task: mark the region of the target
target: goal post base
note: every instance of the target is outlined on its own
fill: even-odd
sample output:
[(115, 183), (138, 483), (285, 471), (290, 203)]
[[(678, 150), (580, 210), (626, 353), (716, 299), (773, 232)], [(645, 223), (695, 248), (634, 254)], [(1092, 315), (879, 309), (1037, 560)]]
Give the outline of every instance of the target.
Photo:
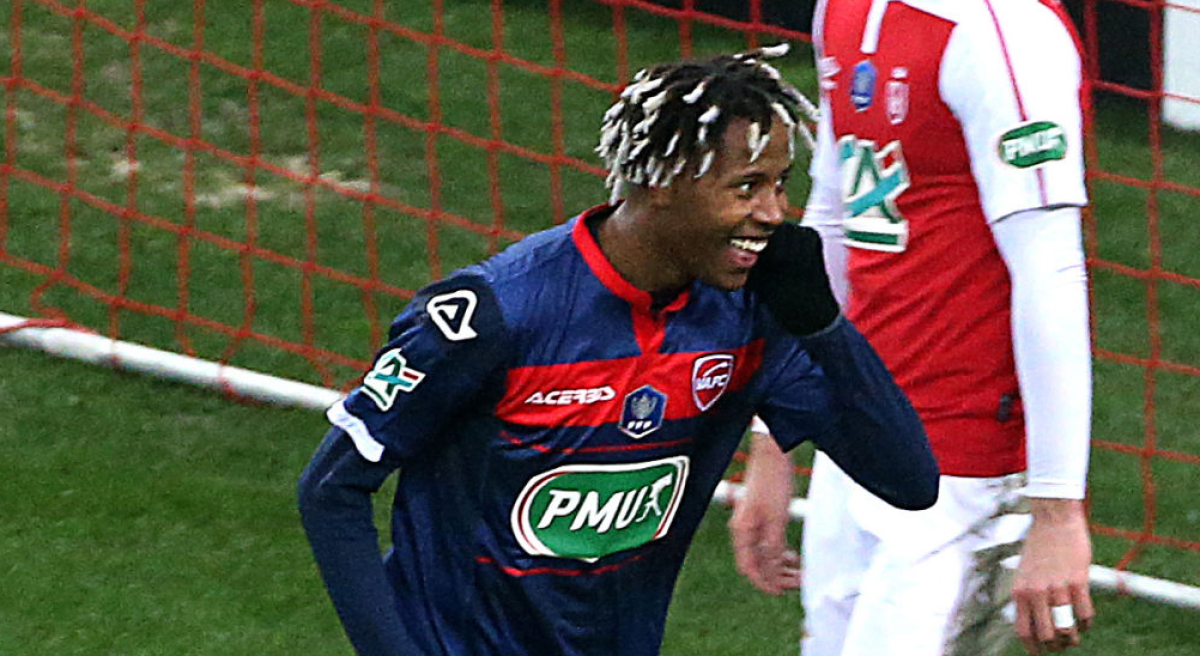
[[(0, 312), (0, 344), (39, 350), (51, 355), (139, 373), (225, 392), (273, 404), (323, 411), (344, 396), (339, 391), (113, 339), (68, 327), (46, 327), (35, 320)], [(1089, 575), (1093, 588), (1200, 611), (1200, 588), (1092, 564)], [(743, 485), (721, 480), (714, 493), (712, 504), (731, 505), (742, 493)], [(807, 499), (797, 497), (790, 502), (789, 511), (792, 521), (803, 521), (807, 508)]]

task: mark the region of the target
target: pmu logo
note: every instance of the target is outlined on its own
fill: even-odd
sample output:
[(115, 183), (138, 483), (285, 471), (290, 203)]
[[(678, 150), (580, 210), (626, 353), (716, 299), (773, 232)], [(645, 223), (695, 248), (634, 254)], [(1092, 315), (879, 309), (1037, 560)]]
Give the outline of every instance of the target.
[(618, 428), (624, 433), (635, 439), (639, 439), (655, 431), (661, 427), (665, 413), (665, 406), (667, 402), (667, 395), (649, 385), (645, 385), (626, 396), (624, 401), (621, 420)]
[(514, 536), (522, 548), (530, 555), (581, 559), (590, 562), (617, 552), (641, 546), (667, 535), (684, 493), (688, 475), (689, 461), (686, 456), (674, 456), (654, 461), (623, 464), (571, 464), (538, 474), (529, 480), (512, 506), (510, 521)]
[(722, 353), (708, 355), (697, 358), (693, 363), (692, 378), (692, 393), (695, 404), (702, 411), (706, 411), (721, 397), (728, 387), (731, 381), (735, 363), (735, 355)]

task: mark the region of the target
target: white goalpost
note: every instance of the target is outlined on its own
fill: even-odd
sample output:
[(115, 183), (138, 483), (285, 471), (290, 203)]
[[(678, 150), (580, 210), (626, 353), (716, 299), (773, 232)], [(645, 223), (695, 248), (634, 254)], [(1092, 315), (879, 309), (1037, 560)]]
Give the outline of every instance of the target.
[[(235, 394), (263, 402), (322, 412), (343, 396), (339, 391), (113, 339), (92, 333), (65, 327), (39, 327), (27, 318), (0, 312), (0, 346), (17, 346), (41, 351), (51, 355), (144, 374)], [(1094, 589), (1123, 594), (1192, 610), (1200, 610), (1200, 588), (1158, 578), (1092, 565), (1090, 569), (1090, 580)], [(713, 503), (730, 504), (741, 494), (741, 484), (722, 481), (714, 492)], [(803, 521), (807, 500), (795, 497), (789, 507), (792, 521)]]

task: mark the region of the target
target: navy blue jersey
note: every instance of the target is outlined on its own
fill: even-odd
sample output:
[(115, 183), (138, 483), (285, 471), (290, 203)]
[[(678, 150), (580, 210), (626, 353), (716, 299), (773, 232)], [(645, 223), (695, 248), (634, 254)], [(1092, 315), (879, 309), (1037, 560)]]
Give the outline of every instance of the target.
[[(753, 295), (694, 284), (663, 307), (621, 278), (602, 254), (586, 224), (612, 211), (601, 206), (556, 228), (529, 237), (495, 257), (459, 271), (421, 291), (392, 325), (388, 339), (360, 386), (327, 413), (332, 423), (350, 436), (361, 458), (400, 470), (385, 568), (405, 642), (394, 653), (441, 655), (650, 655), (658, 653), (671, 592), (688, 544), (754, 412), (762, 415), (785, 450), (811, 438), (836, 452), (851, 441), (886, 458), (848, 470), (905, 482), (890, 448), (872, 449), (853, 432), (873, 431), (888, 443), (910, 442), (919, 459), (928, 451), (918, 421), (878, 360), (849, 324), (839, 319), (844, 360), (870, 359), (872, 389), (857, 378), (840, 389), (810, 355), (814, 343), (783, 332)], [(369, 620), (339, 607), (351, 639), (366, 652), (354, 633)], [(332, 595), (340, 578), (325, 572)]]

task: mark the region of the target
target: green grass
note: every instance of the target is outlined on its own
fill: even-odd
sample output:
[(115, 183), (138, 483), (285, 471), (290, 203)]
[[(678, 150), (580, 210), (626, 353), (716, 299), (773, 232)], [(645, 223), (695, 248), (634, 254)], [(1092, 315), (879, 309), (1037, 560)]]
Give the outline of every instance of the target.
[[(206, 391), (9, 348), (0, 348), (0, 453), (4, 453), (0, 549), (0, 653), (27, 656), (157, 656), (161, 654), (219, 656), (348, 655), (352, 653), (318, 579), (294, 509), (294, 481), (326, 427), (319, 413), (231, 402)], [(714, 656), (735, 653), (794, 656), (801, 631), (798, 596), (772, 598), (756, 592), (736, 574), (724, 526), (729, 511), (716, 506), (704, 521), (684, 568), (670, 615), (663, 652), (669, 656)], [(1195, 613), (1133, 599), (1096, 595), (1100, 618), (1082, 653), (1104, 656), (1183, 656), (1193, 654)]]
[[(73, 93), (73, 44), (83, 49), (82, 98), (119, 118), (134, 111), (130, 87), (140, 71), (142, 123), (183, 140), (195, 136), (238, 157), (251, 155), (251, 116), (258, 116), (260, 169), (251, 172), (260, 197), (251, 204), (237, 186), (251, 181), (246, 168), (201, 149), (186, 152), (148, 133), (133, 133), (21, 87), (0, 91), (0, 124), (12, 109), (17, 168), (59, 183), (73, 179), (88, 199), (71, 198), (17, 176), (0, 179), (9, 214), (0, 218), (0, 311), (31, 316), (63, 313), (81, 325), (143, 343), (316, 383), (345, 386), (360, 372), (320, 356), (306, 357), (174, 318), (176, 312), (362, 361), (372, 353), (382, 330), (417, 286), (506, 245), (492, 226), (528, 234), (604, 199), (600, 178), (567, 165), (554, 168), (522, 155), (423, 132), (382, 117), (369, 124), (361, 113), (184, 59), (144, 41), (136, 65), (127, 42), (92, 24), (82, 27), (40, 0), (21, 0), (22, 77), (59, 95)], [(298, 530), (291, 494), (293, 481), (324, 429), (319, 415), (234, 403), (214, 394), (0, 348), (0, 654), (349, 654)], [(559, 80), (443, 47), (435, 52), (401, 35), (379, 32), (378, 88), (369, 85), (371, 30), (325, 11), (319, 18), (320, 69), (309, 69), (310, 11), (285, 0), (264, 0), (263, 69), (301, 87), (315, 77), (344, 104), (377, 101), (384, 110), (424, 122), (439, 114), (445, 126), (484, 140), (494, 138), (545, 157), (560, 153), (594, 166), (591, 150), (608, 93), (567, 78)], [(672, 607), (666, 654), (796, 653), (798, 600), (764, 598), (734, 575), (723, 526), (726, 511), (717, 508), (703, 526)], [(1200, 252), (1194, 245), (1197, 196), (1100, 180), (1092, 182), (1097, 261), (1200, 278)], [(1200, 341), (1193, 325), (1200, 299), (1196, 285), (1134, 279), (1100, 265), (1093, 269), (1097, 347), (1124, 355), (1200, 367)], [(1101, 360), (1096, 363), (1095, 437), (1104, 442), (1200, 455), (1194, 416), (1200, 378)], [(1196, 467), (1155, 456), (1144, 469), (1136, 456), (1095, 448), (1091, 476), (1093, 520), (1136, 533), (1153, 507), (1155, 534), (1195, 542), (1200, 529), (1193, 493)], [(507, 54), (541, 67), (556, 67), (554, 35), (542, 0), (507, 0), (501, 32), (493, 35), (489, 1), (454, 0), (436, 22), (430, 1), (383, 2), (385, 19), (488, 52), (498, 38)], [(1097, 101), (1098, 171), (1199, 188), (1200, 135), (1163, 130), (1161, 169), (1150, 159), (1150, 120), (1144, 104), (1105, 96)], [(1184, 654), (1197, 615), (1132, 599), (1105, 598), (1088, 654)], [(619, 82), (612, 11), (598, 3), (562, 3), (563, 65), (607, 84)], [(252, 2), (206, 0), (204, 49), (240, 67), (254, 65)], [(676, 22), (628, 9), (628, 71), (681, 54)], [(196, 25), (191, 2), (148, 2), (144, 31), (175, 47), (192, 48)], [(1148, 546), (1138, 552), (1131, 570), (1200, 585), (1200, 553)], [(745, 37), (693, 24), (695, 54), (741, 48)], [(54, 268), (99, 291), (160, 309), (149, 314), (95, 297), (32, 270)], [(392, 205), (374, 205), (296, 180), (313, 172), (352, 190), (376, 188)], [(89, 0), (85, 6), (127, 31), (137, 27), (132, 2)], [(0, 2), (0, 77), (12, 74), (13, 2)], [(807, 47), (799, 43), (784, 73), (810, 93), (816, 86)], [(1111, 567), (1134, 545), (1127, 538), (1096, 537), (1096, 561)], [(367, 291), (297, 263), (326, 267), (373, 282)], [(406, 213), (400, 207), (449, 213), (477, 230)], [(249, 257), (229, 244), (267, 249), (290, 259), (284, 263)], [(96, 207), (96, 201), (137, 209), (147, 220), (127, 219)], [(562, 141), (556, 144), (549, 108), (562, 103)], [(488, 80), (498, 81), (496, 123), (489, 112)], [(339, 0), (339, 5), (369, 15), (369, 0)], [(132, 152), (139, 163), (134, 186), (122, 167)], [(792, 198), (806, 195), (806, 176), (793, 176)], [(68, 124), (74, 120), (73, 163), (66, 158)], [(489, 193), (493, 166), (501, 187), (495, 199)], [(377, 146), (378, 166), (365, 154), (372, 137)], [(197, 202), (186, 207), (183, 189), (191, 185)]]

